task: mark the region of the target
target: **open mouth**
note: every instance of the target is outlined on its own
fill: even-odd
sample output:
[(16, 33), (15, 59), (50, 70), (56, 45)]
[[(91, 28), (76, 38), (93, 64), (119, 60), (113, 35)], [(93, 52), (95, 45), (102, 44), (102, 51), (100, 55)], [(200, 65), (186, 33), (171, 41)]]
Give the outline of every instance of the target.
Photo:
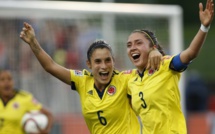
[(109, 72), (100, 72), (99, 75), (103, 77), (107, 77), (109, 74)]
[(140, 54), (132, 54), (132, 58), (135, 60), (139, 58), (140, 56)]
[(10, 90), (11, 89), (10, 86), (7, 86), (3, 89), (6, 91)]
[(3, 89), (8, 90), (10, 90), (10, 88), (11, 87), (7, 86)]

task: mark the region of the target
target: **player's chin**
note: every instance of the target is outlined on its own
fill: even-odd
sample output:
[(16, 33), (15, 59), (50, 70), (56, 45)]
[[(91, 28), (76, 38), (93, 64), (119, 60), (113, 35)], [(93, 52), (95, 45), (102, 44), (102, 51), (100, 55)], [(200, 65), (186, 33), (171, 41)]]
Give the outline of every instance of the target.
[(132, 62), (135, 67), (139, 67), (141, 64), (139, 60), (132, 60)]
[(137, 68), (144, 68), (145, 66), (143, 63), (139, 61), (140, 62), (136, 62), (132, 64)]
[(14, 93), (12, 89), (4, 89), (2, 92), (3, 95), (8, 96)]
[(100, 83), (104, 85), (108, 84), (110, 82), (111, 78), (106, 78), (108, 79), (100, 79)]

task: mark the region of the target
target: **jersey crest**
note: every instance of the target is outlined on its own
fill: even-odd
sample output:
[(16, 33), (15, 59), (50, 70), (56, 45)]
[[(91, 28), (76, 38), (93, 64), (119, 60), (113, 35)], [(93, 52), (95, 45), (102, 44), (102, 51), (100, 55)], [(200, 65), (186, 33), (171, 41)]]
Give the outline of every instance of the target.
[(13, 107), (14, 109), (18, 109), (20, 106), (18, 102), (14, 102)]
[(112, 96), (113, 95), (116, 93), (116, 87), (112, 85), (108, 88), (107, 93)]
[(154, 75), (155, 70), (153, 69), (149, 69), (148, 74), (150, 77), (153, 73)]

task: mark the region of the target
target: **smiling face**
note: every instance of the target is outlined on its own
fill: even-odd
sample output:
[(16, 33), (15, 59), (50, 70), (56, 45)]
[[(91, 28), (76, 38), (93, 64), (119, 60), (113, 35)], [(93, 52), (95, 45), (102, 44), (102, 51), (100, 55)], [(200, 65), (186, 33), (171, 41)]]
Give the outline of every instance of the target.
[(12, 95), (14, 90), (14, 83), (11, 73), (8, 71), (4, 71), (0, 72), (0, 96), (3, 97), (7, 97)]
[(106, 86), (110, 81), (111, 80), (114, 68), (114, 61), (111, 53), (110, 50), (104, 47), (105, 48), (96, 48), (93, 52), (90, 58), (90, 61), (87, 61), (88, 68), (89, 67), (92, 71), (92, 73), (94, 77), (96, 87), (100, 89), (101, 90), (105, 88)]
[(147, 64), (149, 51), (150, 51), (150, 41), (147, 39), (146, 38), (143, 33), (135, 32), (133, 33), (128, 37), (127, 46), (127, 52), (128, 56), (133, 64), (134, 64), (139, 71), (142, 72), (145, 68)]

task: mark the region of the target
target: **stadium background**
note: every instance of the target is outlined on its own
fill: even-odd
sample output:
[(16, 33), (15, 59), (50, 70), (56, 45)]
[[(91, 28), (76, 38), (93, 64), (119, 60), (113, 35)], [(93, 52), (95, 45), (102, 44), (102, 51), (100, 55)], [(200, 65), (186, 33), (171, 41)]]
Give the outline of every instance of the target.
[[(22, 42), (18, 36), (24, 21), (31, 23), (35, 29), (37, 37), (42, 46), (53, 58), (58, 63), (69, 68), (78, 69), (86, 68), (85, 63), (87, 45), (96, 38), (102, 38), (101, 27), (101, 17), (93, 17), (89, 19), (81, 19), (77, 21), (71, 20), (39, 19), (0, 19), (0, 67), (13, 69), (16, 80), (16, 87), (23, 89), (28, 90), (34, 94), (36, 98), (48, 107), (55, 114), (55, 124), (52, 133), (55, 134), (65, 134), (70, 133), (87, 134), (86, 126), (80, 111), (79, 97), (76, 92), (70, 91), (70, 87), (64, 84), (58, 80), (52, 77), (43, 70), (27, 45)], [(214, 39), (215, 31), (213, 22), (207, 39), (203, 48), (197, 60), (193, 61), (187, 71), (186, 85), (189, 91), (193, 91), (188, 88), (194, 88), (194, 92), (189, 92), (190, 94), (194, 94), (190, 102), (193, 102), (187, 110), (187, 117), (189, 134), (205, 134), (214, 133), (213, 128), (213, 122), (215, 107), (215, 102), (214, 98), (215, 92), (215, 66), (213, 53), (214, 49)], [(146, 26), (155, 29), (159, 40), (168, 53), (168, 48), (164, 45), (168, 43), (168, 35), (166, 30), (167, 28), (166, 20), (153, 18), (147, 19), (136, 17), (128, 18), (117, 16), (116, 26), (117, 32), (116, 36), (119, 40), (114, 43), (121, 44), (115, 53), (117, 69), (127, 69), (131, 66), (126, 55), (124, 57), (122, 52), (126, 39), (122, 37), (135, 28)], [(127, 1), (117, 0), (114, 2), (123, 3), (160, 4), (175, 4), (179, 5), (183, 8), (184, 24), (184, 40), (185, 48), (189, 44), (200, 26), (198, 15), (198, 2), (193, 0), (189, 1), (185, 1), (151, 0), (144, 1), (138, 0)], [(198, 103), (198, 96), (199, 94), (206, 99)], [(126, 19), (133, 19), (131, 23), (127, 23)], [(190, 86), (190, 83), (197, 86), (196, 87)], [(200, 92), (196, 95), (195, 97), (195, 92)], [(200, 85), (198, 85), (199, 83), (204, 83)]]

